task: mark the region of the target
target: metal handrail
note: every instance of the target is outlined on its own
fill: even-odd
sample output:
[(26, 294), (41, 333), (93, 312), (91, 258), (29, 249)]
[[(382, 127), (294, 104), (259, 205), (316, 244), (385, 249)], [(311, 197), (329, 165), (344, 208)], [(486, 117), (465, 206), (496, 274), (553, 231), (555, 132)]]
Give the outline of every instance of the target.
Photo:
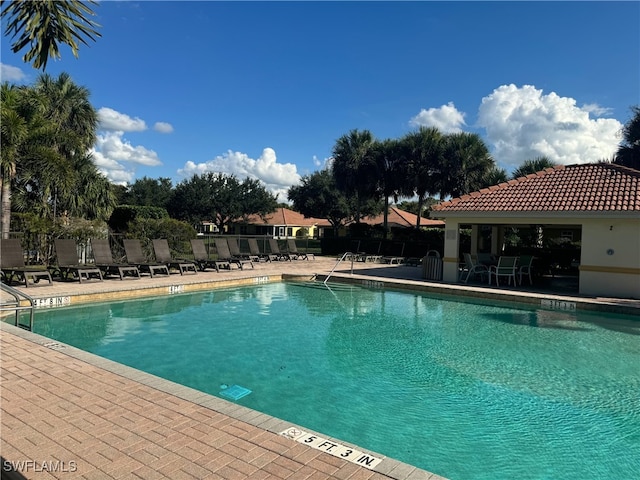
[[(9, 294), (14, 298), (14, 301), (7, 303), (0, 303), (0, 312), (11, 311), (15, 312), (15, 320), (14, 325), (32, 331), (34, 312), (34, 300), (32, 297), (25, 293), (2, 282), (0, 282), (0, 289)], [(25, 310), (29, 310), (29, 324), (26, 326), (19, 323), (20, 312)], [(23, 300), (27, 301), (30, 305), (22, 305)]]
[(323, 282), (326, 287), (327, 282), (337, 267), (347, 256), (351, 256), (351, 274), (353, 274), (353, 265), (355, 257), (355, 254), (351, 252), (345, 252), (337, 261), (336, 263), (332, 269)]

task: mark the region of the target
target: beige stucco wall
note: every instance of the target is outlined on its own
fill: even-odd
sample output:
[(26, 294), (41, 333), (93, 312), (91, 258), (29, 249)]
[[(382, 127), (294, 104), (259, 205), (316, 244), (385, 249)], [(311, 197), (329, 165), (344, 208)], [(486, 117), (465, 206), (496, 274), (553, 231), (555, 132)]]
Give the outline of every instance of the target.
[(468, 224), (495, 225), (523, 224), (570, 225), (581, 225), (582, 231), (579, 288), (579, 293), (587, 295), (626, 298), (640, 298), (640, 217), (613, 213), (610, 218), (598, 218), (594, 216), (573, 217), (566, 215), (550, 218), (524, 216), (450, 217), (446, 218), (443, 281), (454, 283), (458, 281), (459, 243), (459, 226)]
[(609, 296), (627, 298), (640, 298), (640, 219), (613, 219), (609, 220), (587, 220), (583, 221), (580, 273), (580, 293), (587, 295)]

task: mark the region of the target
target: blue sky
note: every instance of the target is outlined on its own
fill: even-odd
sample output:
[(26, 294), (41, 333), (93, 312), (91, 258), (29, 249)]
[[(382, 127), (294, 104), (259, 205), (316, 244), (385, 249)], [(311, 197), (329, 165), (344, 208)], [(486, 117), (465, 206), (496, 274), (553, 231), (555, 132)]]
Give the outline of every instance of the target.
[[(399, 138), (422, 125), (439, 127), (443, 132), (464, 131), (481, 134), (499, 166), (509, 172), (526, 160), (544, 154), (558, 163), (571, 164), (610, 159), (617, 148), (620, 128), (631, 117), (631, 106), (640, 104), (640, 2), (177, 2), (101, 2), (95, 9), (102, 37), (81, 50), (78, 60), (64, 47), (61, 60), (48, 63), (47, 74), (69, 73), (77, 84), (87, 87), (102, 122), (93, 160), (114, 183), (130, 183), (141, 177), (169, 177), (176, 183), (198, 172), (213, 171), (260, 179), (285, 202), (287, 189), (303, 176), (324, 167), (338, 138), (353, 129), (369, 129), (377, 139)], [(24, 51), (13, 55), (8, 37), (2, 37), (1, 80), (24, 85), (33, 82), (40, 73), (21, 61)]]

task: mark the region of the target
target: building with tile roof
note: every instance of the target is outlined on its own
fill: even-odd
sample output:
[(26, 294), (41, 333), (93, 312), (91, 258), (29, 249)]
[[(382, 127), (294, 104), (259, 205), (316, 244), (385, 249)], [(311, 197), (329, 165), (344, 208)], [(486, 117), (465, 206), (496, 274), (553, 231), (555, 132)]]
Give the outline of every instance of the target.
[[(414, 228), (417, 224), (417, 215), (414, 214), (391, 205), (389, 208), (387, 222), (389, 228)], [(437, 220), (426, 218), (420, 218), (420, 227), (445, 227), (445, 222), (441, 220)], [(362, 222), (373, 226), (384, 226), (384, 215), (381, 213), (374, 217), (367, 217), (362, 220)]]
[(317, 238), (318, 234), (318, 225), (327, 223), (326, 220), (307, 217), (299, 213), (289, 209), (282, 207), (264, 217), (257, 215), (251, 215), (247, 218), (233, 223), (229, 229), (229, 233), (240, 235), (262, 235), (280, 239), (303, 237)]
[(460, 253), (459, 233), (461, 226), (471, 225), (473, 229), (471, 253), (478, 251), (478, 238), (475, 234), (481, 226), (491, 226), (491, 254), (501, 254), (504, 228), (511, 226), (535, 226), (579, 231), (580, 245), (579, 272), (579, 292), (586, 295), (640, 298), (640, 171), (608, 163), (597, 163), (554, 167), (438, 204), (432, 208), (432, 217), (444, 219), (446, 223), (445, 236), (444, 281), (457, 282)]

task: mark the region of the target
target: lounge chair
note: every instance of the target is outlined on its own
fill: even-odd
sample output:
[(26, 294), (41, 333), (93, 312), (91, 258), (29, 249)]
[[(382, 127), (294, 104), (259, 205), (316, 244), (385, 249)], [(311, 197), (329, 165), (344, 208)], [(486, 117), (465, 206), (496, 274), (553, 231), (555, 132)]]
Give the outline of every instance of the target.
[(128, 263), (137, 267), (140, 273), (149, 273), (150, 277), (153, 278), (155, 274), (163, 274), (169, 276), (170, 274), (168, 266), (159, 262), (149, 262), (143, 252), (140, 240), (136, 239), (124, 239), (123, 241), (126, 257)]
[(113, 262), (113, 256), (108, 239), (92, 239), (91, 242), (95, 265), (101, 270), (103, 277), (114, 275), (118, 275), (121, 281), (126, 276), (130, 276), (140, 279), (140, 273), (137, 267), (138, 266), (121, 263)]
[(215, 238), (214, 241), (219, 260), (227, 261), (231, 264), (235, 264), (238, 268), (243, 269), (245, 265), (250, 265), (253, 269), (254, 267), (253, 263), (250, 259), (246, 259), (235, 257), (231, 254), (228, 243), (226, 238)]
[(499, 277), (508, 277), (508, 284), (511, 285), (511, 280), (513, 280), (514, 287), (517, 283), (516, 277), (518, 266), (518, 257), (512, 256), (501, 256), (498, 261), (498, 264), (490, 267), (490, 276), (489, 283), (492, 283), (492, 280), (495, 276), (496, 284), (499, 287)]
[(311, 256), (311, 259), (315, 259), (314, 255), (310, 253), (299, 252), (296, 243), (294, 239), (287, 239), (287, 248), (289, 255), (293, 257), (293, 259), (298, 260), (309, 260), (309, 256)]
[(59, 273), (62, 280), (67, 280), (71, 276), (76, 276), (80, 284), (84, 279), (88, 280), (93, 277), (103, 281), (101, 270), (95, 265), (80, 263), (77, 248), (76, 241), (72, 239), (61, 239), (59, 238), (54, 240), (57, 263), (55, 267)]
[[(399, 248), (396, 244), (395, 248), (396, 252), (400, 253), (395, 253), (389, 254), (382, 256), (381, 260), (383, 263), (394, 264), (399, 264), (404, 263), (405, 259), (404, 255), (404, 243), (402, 243)], [(378, 259), (373, 261), (379, 261)], [(390, 250), (394, 250), (393, 248)]]
[(230, 263), (225, 260), (216, 260), (210, 259), (205, 245), (203, 239), (191, 239), (190, 241), (194, 257), (194, 262), (201, 271), (204, 271), (208, 268), (214, 268), (218, 273), (221, 268), (229, 270), (231, 269)]
[(246, 260), (250, 260), (253, 262), (259, 262), (259, 256), (251, 254), (242, 253), (239, 246), (238, 239), (234, 237), (230, 237), (232, 238), (227, 238), (227, 242), (232, 257), (241, 258)]
[(278, 260), (277, 255), (274, 255), (261, 251), (258, 244), (257, 239), (253, 238), (249, 238), (248, 243), (250, 251), (251, 256), (258, 258), (258, 261), (262, 261), (269, 262), (273, 260)]
[(487, 279), (490, 280), (490, 276), (489, 267), (486, 266), (477, 262), (477, 256), (472, 255), (469, 253), (465, 253), (463, 254), (465, 262), (461, 276), (461, 280), (465, 283), (468, 283), (469, 279), (473, 276), (480, 276), (481, 281), (486, 274)]
[(274, 258), (279, 261), (286, 260), (290, 261), (293, 257), (287, 253), (281, 251), (279, 247), (277, 239), (271, 238), (268, 241), (270, 250), (272, 255), (276, 257)]
[(157, 262), (165, 264), (169, 270), (174, 269), (179, 271), (182, 276), (186, 272), (198, 273), (196, 266), (192, 261), (181, 259), (174, 259), (171, 254), (167, 239), (154, 239), (152, 241), (155, 257)]
[(45, 266), (26, 266), (24, 260), (24, 255), (20, 240), (16, 239), (5, 239), (0, 241), (0, 268), (6, 283), (10, 284), (15, 277), (24, 281), (25, 287), (29, 287), (29, 279), (32, 279), (34, 284), (38, 283), (43, 278), (48, 280), (51, 285), (52, 279), (50, 273)]
[(519, 259), (519, 263), (518, 274), (519, 284), (522, 285), (523, 277), (527, 276), (529, 280), (529, 284), (533, 286), (533, 264), (535, 257), (531, 255), (522, 255)]

